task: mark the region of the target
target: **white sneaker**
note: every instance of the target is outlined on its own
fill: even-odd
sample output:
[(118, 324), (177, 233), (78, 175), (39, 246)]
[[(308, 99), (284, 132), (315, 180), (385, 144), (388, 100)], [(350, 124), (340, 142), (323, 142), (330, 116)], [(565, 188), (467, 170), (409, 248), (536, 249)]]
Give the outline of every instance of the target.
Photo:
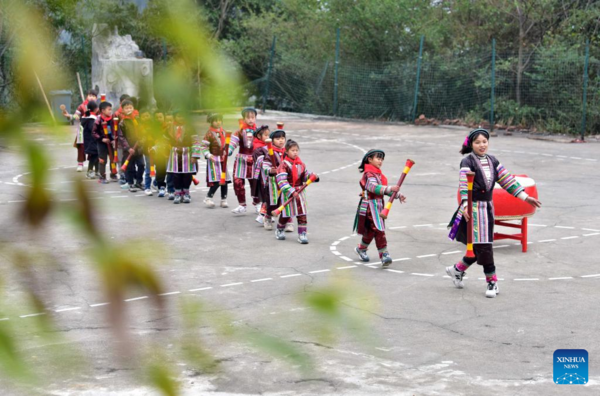
[(83, 170), (83, 165), (78, 165), (76, 171), (78, 172), (82, 172)]
[(226, 200), (221, 200), (220, 207), (223, 208), (228, 208), (228, 204)]
[(247, 210), (246, 206), (239, 205), (238, 207), (233, 210), (232, 209), (232, 213), (237, 214), (244, 214), (248, 211)]
[(294, 224), (291, 222), (290, 222), (286, 224), (285, 228), (285, 232), (294, 232)]
[(486, 293), (486, 297), (491, 298), (495, 298), (498, 293), (499, 295), (499, 291), (498, 287), (497, 282), (488, 282), (487, 285)]
[(453, 264), (452, 266), (446, 267), (446, 273), (451, 277), (456, 288), (462, 289), (464, 286), (463, 280), (464, 272), (458, 271)]
[(265, 218), (264, 220), (264, 224), (263, 225), (265, 230), (269, 231), (273, 230), (273, 221), (274, 220)]
[(215, 204), (212, 198), (206, 197), (203, 202), (209, 208), (214, 208), (215, 206)]
[(121, 185), (120, 184), (120, 188), (124, 190), (126, 190), (130, 188), (130, 185), (126, 183)]
[(264, 217), (262, 215), (258, 215), (256, 219), (254, 220), (257, 222), (262, 225), (264, 224)]
[(255, 213), (259, 214), (261, 209), (261, 205), (260, 204), (258, 205), (254, 205), (255, 209)]
[(153, 191), (152, 193), (151, 189), (145, 189), (144, 193), (146, 194), (144, 195), (151, 196), (153, 195)]

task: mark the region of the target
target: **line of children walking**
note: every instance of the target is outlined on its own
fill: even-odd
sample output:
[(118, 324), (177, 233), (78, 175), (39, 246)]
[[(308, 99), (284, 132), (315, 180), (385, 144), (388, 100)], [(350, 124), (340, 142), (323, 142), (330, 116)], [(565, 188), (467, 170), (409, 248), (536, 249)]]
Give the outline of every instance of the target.
[[(144, 190), (145, 194), (151, 196), (155, 187), (159, 197), (167, 197), (176, 204), (191, 202), (190, 186), (197, 172), (198, 158), (206, 159), (206, 182), (209, 189), (204, 204), (209, 208), (215, 208), (214, 194), (220, 189), (220, 207), (227, 208), (227, 185), (233, 183), (238, 205), (232, 212), (237, 216), (247, 213), (245, 181), (250, 185), (250, 192), (257, 216), (256, 221), (269, 231), (274, 229), (274, 212), (285, 200), (291, 200), (280, 215), (275, 234), (277, 240), (285, 240), (285, 232), (294, 232), (293, 217), (298, 219), (298, 242), (307, 245), (307, 202), (305, 192), (296, 192), (312, 176), (299, 156), (300, 147), (298, 143), (288, 139), (281, 123), (272, 133), (267, 125), (256, 126), (257, 110), (251, 107), (243, 109), (239, 129), (231, 137), (230, 145), (226, 145), (226, 134), (222, 126), (223, 117), (219, 114), (208, 114), (209, 130), (201, 137), (197, 134), (181, 112), (176, 111), (170, 116), (156, 110), (153, 117), (148, 109), (135, 110), (135, 101), (127, 95), (122, 95), (118, 110), (113, 113), (111, 102), (95, 102), (96, 92), (90, 91), (87, 100), (77, 110), (82, 115), (81, 124), (82, 147), (89, 161), (87, 178), (97, 178), (100, 185), (119, 180), (122, 188), (133, 192)], [(233, 166), (233, 177), (226, 168), (227, 158), (237, 150)], [(221, 174), (225, 169), (225, 183), (221, 185)]]
[[(209, 129), (202, 139), (200, 151), (202, 157), (206, 159), (206, 180), (209, 190), (203, 203), (210, 208), (215, 208), (214, 195), (219, 188), (221, 192), (221, 207), (227, 207), (227, 185), (233, 181), (235, 195), (239, 204), (232, 212), (237, 215), (247, 214), (245, 181), (248, 180), (252, 200), (257, 216), (256, 221), (268, 231), (274, 230), (273, 211), (286, 200), (293, 197), (292, 202), (286, 206), (279, 219), (276, 234), (277, 240), (285, 240), (285, 232), (294, 232), (293, 217), (298, 218), (298, 241), (303, 244), (307, 244), (306, 196), (304, 192), (299, 194), (295, 191), (305, 183), (311, 175), (299, 157), (299, 144), (292, 141), (286, 142), (286, 132), (282, 129), (284, 124), (278, 124), (278, 129), (272, 132), (266, 124), (257, 128), (256, 121), (257, 113), (256, 109), (249, 107), (241, 111), (240, 128), (231, 137), (231, 142), (227, 148), (225, 132), (222, 127), (222, 114), (208, 114), (207, 121), (210, 125)], [(221, 174), (226, 161), (226, 156), (232, 156), (236, 148), (240, 148), (234, 160), (233, 179), (226, 169), (225, 185), (220, 185)]]

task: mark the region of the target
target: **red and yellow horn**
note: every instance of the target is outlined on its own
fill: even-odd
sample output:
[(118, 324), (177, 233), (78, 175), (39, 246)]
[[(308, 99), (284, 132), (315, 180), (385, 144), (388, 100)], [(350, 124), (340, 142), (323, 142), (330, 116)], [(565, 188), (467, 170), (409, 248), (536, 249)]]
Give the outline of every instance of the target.
[[(111, 173), (116, 175), (117, 171), (114, 158), (112, 149), (110, 145), (110, 141), (106, 143), (107, 145), (107, 149), (109, 158), (111, 163), (110, 168), (111, 166)], [(102, 125), (104, 135), (107, 139), (109, 137), (108, 132), (107, 126), (106, 122), (103, 122)]]
[[(394, 200), (395, 200), (400, 193), (399, 191), (393, 193), (388, 202), (385, 206), (380, 215), (383, 219), (387, 219)], [(416, 163), (408, 158), (404, 169), (396, 185), (400, 188), (404, 181), (412, 166)]]
[[(124, 173), (125, 172), (127, 168), (131, 158), (134, 155), (130, 153), (126, 159), (121, 167), (121, 169)], [(135, 151), (138, 145), (138, 143), (137, 141), (133, 148), (134, 152)]]
[[(287, 205), (291, 203), (294, 199), (294, 197), (292, 196), (287, 200), (279, 207), (273, 211), (272, 212), (273, 216), (278, 216), (284, 210)], [(305, 184), (297, 190), (295, 191), (299, 194), (309, 185), (318, 179), (316, 174), (311, 174), (311, 175)]]
[(473, 184), (475, 173), (473, 172), (467, 172), (468, 195), (467, 212), (469, 216), (469, 220), (467, 223), (467, 249), (465, 257), (474, 258), (475, 256), (473, 249), (473, 211), (472, 198)]
[(229, 149), (231, 138), (232, 132), (230, 131), (226, 131), (225, 144), (223, 149), (223, 153), (224, 159), (221, 164), (221, 168), (220, 185), (226, 185), (227, 167), (227, 161)]
[(277, 122), (277, 128), (279, 129), (283, 129), (284, 127), (284, 123), (282, 122)]
[(114, 116), (113, 121), (113, 129), (115, 141), (114, 150), (114, 160), (117, 164), (119, 162), (118, 155), (118, 148), (117, 150), (118, 145), (117, 141), (118, 135), (118, 128), (119, 118)]

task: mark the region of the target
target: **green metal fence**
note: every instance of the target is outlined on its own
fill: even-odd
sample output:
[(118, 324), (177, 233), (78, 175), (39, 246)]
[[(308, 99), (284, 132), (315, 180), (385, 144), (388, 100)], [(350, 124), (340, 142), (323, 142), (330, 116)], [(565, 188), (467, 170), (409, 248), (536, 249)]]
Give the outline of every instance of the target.
[(331, 59), (314, 62), (304, 59), (298, 59), (282, 50), (277, 50), (265, 78), (256, 81), (255, 88), (260, 103), (271, 109), (365, 119), (394, 120), (410, 122), (422, 114), (429, 119), (433, 118), (442, 123), (458, 119), (473, 123), (489, 122), (491, 127), (506, 127), (543, 132), (577, 134), (600, 133), (600, 61), (589, 57), (589, 46), (583, 45), (579, 48), (540, 48), (534, 52), (512, 53), (496, 53), (494, 39), (490, 43), (489, 51), (475, 53), (465, 50), (457, 50), (451, 55), (441, 55), (424, 51), (422, 43), (412, 61), (377, 63), (346, 61), (343, 56), (343, 39), (338, 36), (335, 49)]

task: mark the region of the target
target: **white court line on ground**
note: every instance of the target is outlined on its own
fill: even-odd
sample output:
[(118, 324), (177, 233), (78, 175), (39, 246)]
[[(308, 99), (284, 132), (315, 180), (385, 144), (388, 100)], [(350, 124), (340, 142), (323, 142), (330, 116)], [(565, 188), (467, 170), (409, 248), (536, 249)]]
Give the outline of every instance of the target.
[(106, 302), (104, 303), (100, 303), (92, 304), (89, 306), (93, 308), (95, 307), (99, 307), (108, 305), (111, 303)]
[(157, 294), (160, 296), (164, 296), (175, 295), (182, 293), (179, 291), (172, 291), (174, 292), (169, 292)]
[(53, 312), (59, 313), (61, 312), (72, 311), (81, 309), (81, 307), (71, 307), (69, 308), (58, 309)]
[(230, 283), (222, 285), (220, 286), (223, 287), (227, 287), (241, 285), (244, 283), (242, 282), (233, 282), (235, 283)]
[(21, 318), (25, 318), (34, 317), (38, 316), (45, 315), (45, 313), (33, 313), (35, 314), (30, 314), (18, 316)]
[(213, 287), (204, 287), (202, 288), (190, 289), (187, 291), (192, 292), (207, 290), (213, 289)]
[(289, 275), (283, 275), (279, 277), (281, 278), (286, 278), (300, 276), (303, 274), (287, 274)]
[(123, 300), (126, 302), (130, 302), (146, 299), (149, 297), (147, 296), (140, 296), (142, 297), (137, 297)]
[(273, 278), (261, 278), (263, 279), (258, 279), (252, 280), (249, 282), (261, 282), (266, 281), (273, 280)]

